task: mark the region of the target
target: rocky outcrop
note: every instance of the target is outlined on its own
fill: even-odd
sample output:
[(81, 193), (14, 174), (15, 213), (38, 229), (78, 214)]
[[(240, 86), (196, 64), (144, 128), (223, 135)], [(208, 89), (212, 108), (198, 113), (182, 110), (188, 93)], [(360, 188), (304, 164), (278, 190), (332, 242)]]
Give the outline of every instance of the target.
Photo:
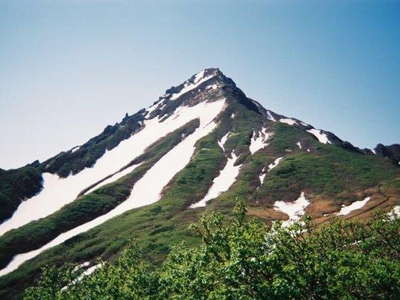
[(378, 144), (374, 149), (376, 154), (381, 156), (386, 157), (390, 159), (395, 163), (399, 164), (400, 162), (400, 144), (395, 144), (387, 146), (386, 146), (382, 144)]

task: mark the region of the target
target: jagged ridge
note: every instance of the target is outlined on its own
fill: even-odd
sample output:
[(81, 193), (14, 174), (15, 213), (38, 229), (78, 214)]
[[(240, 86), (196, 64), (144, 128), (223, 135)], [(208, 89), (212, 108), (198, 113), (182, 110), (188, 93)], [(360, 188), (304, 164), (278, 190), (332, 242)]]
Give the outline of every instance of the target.
[[(207, 69), (195, 75), (179, 86), (171, 88), (150, 107), (131, 116), (127, 115), (122, 121), (111, 127), (107, 127), (101, 135), (90, 140), (84, 145), (61, 154), (41, 164), (38, 168), (43, 172), (70, 174), (66, 180), (87, 171), (86, 166), (101, 164), (107, 154), (105, 150), (118, 151), (152, 126), (161, 126), (180, 118), (186, 112), (224, 100), (225, 106), (211, 118), (217, 125), (211, 133), (197, 140), (191, 160), (161, 187), (162, 196), (157, 203), (130, 211), (68, 241), (21, 266), (23, 276), (33, 276), (39, 266), (48, 261), (61, 262), (57, 257), (66, 250), (73, 254), (60, 260), (83, 261), (101, 255), (106, 258), (118, 252), (132, 233), (139, 234), (141, 242), (145, 244), (154, 239), (163, 245), (170, 245), (171, 240), (194, 240), (183, 230), (187, 223), (196, 218), (203, 208), (189, 209), (192, 205), (202, 200), (213, 185), (213, 181), (231, 164), (226, 162), (238, 157), (234, 163), (240, 170), (238, 177), (228, 184), (228, 190), (207, 204), (208, 209), (225, 210), (232, 205), (232, 199), (238, 196), (245, 197), (250, 205), (249, 213), (267, 220), (286, 219), (289, 214), (274, 208), (275, 203), (296, 200), (301, 192), (306, 191), (308, 213), (324, 222), (340, 210), (341, 205), (349, 206), (352, 202), (373, 196), (366, 208), (359, 212), (367, 216), (375, 205), (388, 210), (393, 206), (400, 187), (398, 168), (386, 160), (374, 156), (367, 151), (356, 148), (349, 143), (342, 141), (331, 133), (316, 129), (302, 121), (277, 114), (264, 108), (257, 102), (249, 98), (228, 78), (219, 69)], [(40, 247), (60, 233), (97, 217), (96, 213), (79, 218), (61, 223), (55, 216), (62, 216), (84, 208), (88, 197), (84, 196), (36, 223), (37, 228), (42, 230), (43, 240), (34, 242), (34, 248), (18, 247), (26, 237), (33, 237), (36, 230), (32, 223), (10, 232), (0, 238), (0, 249), (13, 249), (2, 262), (4, 266), (13, 255)], [(106, 187), (114, 189), (113, 184), (98, 188), (97, 184), (127, 170), (131, 171), (116, 182), (123, 183), (135, 173), (135, 157), (125, 157), (125, 162), (114, 166), (114, 170), (107, 173), (78, 190), (76, 195), (82, 195), (90, 189), (88, 195), (96, 202)], [(106, 209), (101, 208), (100, 215), (110, 211), (118, 204), (113, 195), (111, 200), (105, 198)], [(156, 259), (161, 259), (165, 251), (157, 246), (149, 251)], [(172, 138), (173, 146), (180, 145), (190, 132)], [(153, 136), (155, 142), (161, 143), (165, 131)], [(165, 152), (155, 151), (158, 156), (166, 156), (173, 147)], [(5, 283), (12, 285), (13, 277), (6, 277)], [(84, 160), (80, 154), (89, 156), (93, 159)], [(304, 213), (304, 207), (296, 210), (300, 214)], [(50, 219), (53, 226), (45, 225)], [(96, 155), (89, 155), (94, 148)], [(76, 199), (70, 196), (68, 203)], [(116, 247), (114, 241), (122, 241)], [(150, 152), (144, 149), (143, 156)], [(10, 247), (10, 240), (15, 244)]]

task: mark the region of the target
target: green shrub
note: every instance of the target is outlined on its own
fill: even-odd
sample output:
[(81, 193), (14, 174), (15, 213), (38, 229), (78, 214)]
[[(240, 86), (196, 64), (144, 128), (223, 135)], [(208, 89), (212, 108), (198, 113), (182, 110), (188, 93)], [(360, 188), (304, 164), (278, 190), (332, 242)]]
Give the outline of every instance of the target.
[(40, 191), (42, 187), (42, 179), (41, 172), (37, 168), (30, 166), (26, 166), (18, 169), (5, 170), (0, 169), (0, 222), (1, 222), (12, 216), (13, 213), (24, 199), (32, 197)]
[(161, 267), (155, 269), (145, 262), (141, 253), (132, 243), (114, 264), (105, 263), (98, 271), (78, 282), (74, 281), (81, 271), (74, 271), (73, 266), (66, 266), (61, 272), (53, 268), (46, 268), (37, 286), (26, 290), (24, 299), (190, 299), (398, 299), (400, 295), (400, 237), (400, 219), (392, 219), (386, 216), (379, 216), (367, 224), (344, 221), (339, 221), (316, 228), (310, 220), (287, 227), (282, 227), (277, 222), (271, 229), (256, 220), (247, 218), (244, 204), (238, 204), (235, 209), (232, 218), (227, 218), (220, 214), (213, 213), (203, 217), (197, 225), (193, 225), (192, 229), (200, 235), (203, 242), (198, 248), (189, 248), (182, 244), (175, 246)]

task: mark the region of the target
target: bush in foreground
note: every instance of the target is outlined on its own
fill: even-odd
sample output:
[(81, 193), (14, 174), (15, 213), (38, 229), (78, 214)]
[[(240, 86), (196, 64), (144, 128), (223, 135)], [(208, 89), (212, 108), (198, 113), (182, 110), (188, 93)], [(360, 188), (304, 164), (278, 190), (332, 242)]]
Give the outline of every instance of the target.
[(278, 223), (270, 229), (256, 219), (247, 219), (245, 207), (240, 203), (234, 210), (234, 218), (229, 219), (215, 212), (202, 218), (193, 228), (203, 239), (202, 245), (197, 248), (191, 248), (181, 244), (173, 249), (162, 266), (156, 268), (143, 261), (139, 250), (131, 246), (112, 264), (105, 263), (90, 276), (82, 276), (76, 279), (82, 271), (72, 266), (66, 266), (59, 270), (52, 268), (46, 268), (37, 286), (26, 290), (24, 299), (237, 299), (351, 299), (355, 298), (392, 299), (400, 299), (400, 219), (383, 216), (377, 217), (368, 224), (340, 221), (317, 227), (309, 220), (283, 229)]

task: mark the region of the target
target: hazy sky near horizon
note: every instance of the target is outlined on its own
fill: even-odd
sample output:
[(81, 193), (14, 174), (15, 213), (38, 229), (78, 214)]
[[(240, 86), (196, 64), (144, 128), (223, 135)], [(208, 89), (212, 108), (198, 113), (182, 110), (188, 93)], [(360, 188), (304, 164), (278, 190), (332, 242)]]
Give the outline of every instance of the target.
[(106, 125), (119, 121), (126, 112), (130, 114), (150, 105), (169, 87), (180, 83), (202, 69), (208, 67), (218, 67), (248, 95), (273, 111), (300, 119), (316, 127), (330, 131), (360, 147), (373, 147), (379, 142), (386, 144), (400, 143), (400, 0), (322, 0), (318, 1), (252, 0), (243, 1), (213, 0), (139, 1), (117, 0), (0, 0), (0, 126), (2, 133), (0, 145), (0, 168), (14, 168), (36, 160), (43, 160), (62, 151), (83, 143), (103, 130)]

